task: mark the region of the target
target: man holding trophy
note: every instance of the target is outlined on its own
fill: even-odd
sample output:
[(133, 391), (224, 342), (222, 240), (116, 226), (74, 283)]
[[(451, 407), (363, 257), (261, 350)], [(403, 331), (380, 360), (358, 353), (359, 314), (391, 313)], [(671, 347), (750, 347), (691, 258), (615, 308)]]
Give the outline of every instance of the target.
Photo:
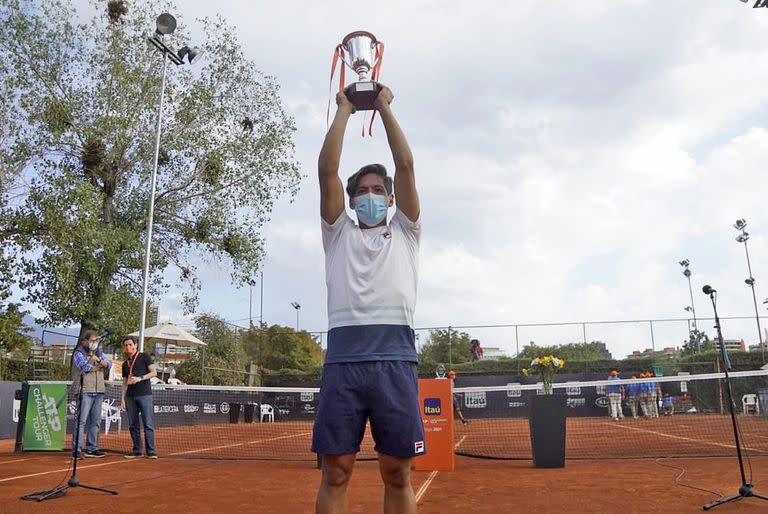
[[(395, 165), (394, 182), (382, 164), (367, 164), (348, 179), (346, 189), (349, 196), (349, 207), (355, 211), (357, 224), (345, 213), (344, 188), (338, 173), (346, 125), (351, 115), (366, 105), (352, 104), (353, 95), (340, 91), (336, 97), (337, 110), (322, 147), (318, 162), (322, 235), (325, 253), (329, 324), (328, 343), (311, 449), (322, 456), (322, 479), (316, 502), (317, 513), (346, 512), (346, 491), (365, 430), (366, 422), (370, 423), (385, 489), (384, 512), (416, 513), (416, 501), (409, 477), (413, 457), (425, 453), (424, 433), (418, 399), (417, 357), (413, 322), (417, 285), (418, 254), (420, 237), (420, 208), (415, 183), (412, 153), (391, 108), (393, 93), (385, 86), (375, 82), (369, 90), (378, 91), (371, 107), (380, 113)], [(350, 55), (352, 63), (372, 65), (370, 56)], [(397, 202), (394, 214), (387, 222), (388, 208), (393, 206)], [(358, 42), (357, 47), (370, 47), (369, 41)]]

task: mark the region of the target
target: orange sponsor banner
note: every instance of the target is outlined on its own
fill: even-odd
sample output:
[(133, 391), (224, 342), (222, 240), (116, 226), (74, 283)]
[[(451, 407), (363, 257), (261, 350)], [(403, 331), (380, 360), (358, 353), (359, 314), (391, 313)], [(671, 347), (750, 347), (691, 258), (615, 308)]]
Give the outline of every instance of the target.
[(415, 458), (414, 465), (415, 469), (421, 471), (451, 471), (455, 470), (453, 409), (452, 392), (452, 380), (446, 379), (419, 379), (419, 402), (425, 435), (426, 453)]

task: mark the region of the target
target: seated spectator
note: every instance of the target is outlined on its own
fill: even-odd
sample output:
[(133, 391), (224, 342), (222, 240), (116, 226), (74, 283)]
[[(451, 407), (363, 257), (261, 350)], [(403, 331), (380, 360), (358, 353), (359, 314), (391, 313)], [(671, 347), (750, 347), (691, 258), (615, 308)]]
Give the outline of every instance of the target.
[(674, 401), (675, 397), (669, 395), (669, 393), (665, 393), (662, 403), (662, 413), (665, 415), (674, 415)]

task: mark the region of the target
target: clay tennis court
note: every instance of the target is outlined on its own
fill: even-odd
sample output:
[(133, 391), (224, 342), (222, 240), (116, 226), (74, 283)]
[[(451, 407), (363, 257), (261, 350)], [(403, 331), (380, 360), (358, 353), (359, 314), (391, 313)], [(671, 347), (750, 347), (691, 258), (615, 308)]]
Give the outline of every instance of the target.
[[(97, 461), (80, 461), (78, 476), (82, 483), (117, 489), (118, 497), (83, 489), (71, 489), (66, 496), (40, 503), (19, 500), (20, 495), (55, 486), (65, 475), (69, 460), (62, 454), (24, 454), (0, 457), (0, 511), (5, 512), (145, 512), (149, 510), (169, 512), (215, 512), (244, 511), (262, 513), (313, 513), (314, 497), (320, 473), (311, 462), (183, 459), (128, 460), (116, 455)], [(702, 505), (718, 498), (715, 494), (675, 485), (675, 479), (681, 471), (660, 465), (654, 459), (580, 460), (569, 461), (563, 469), (535, 469), (528, 461), (478, 459), (459, 456), (455, 472), (413, 472), (413, 485), (419, 499), (419, 513), (467, 512), (499, 514), (509, 512), (700, 512)], [(691, 458), (661, 460), (663, 464), (685, 469), (682, 483), (725, 494), (734, 494), (740, 482), (736, 457), (699, 459)], [(357, 465), (349, 490), (349, 512), (367, 514), (382, 511), (382, 488), (375, 461), (360, 461)], [(755, 499), (746, 500), (718, 507), (716, 512), (766, 513), (766, 505)], [(752, 462), (756, 477), (764, 477), (768, 471), (768, 457), (755, 457)]]
[[(730, 416), (717, 414), (664, 416), (654, 419), (627, 419), (614, 423), (608, 418), (567, 418), (566, 455), (568, 459), (607, 459), (663, 457), (729, 457), (735, 455)], [(205, 424), (158, 428), (154, 431), (161, 456), (179, 458), (203, 458), (293, 460), (316, 461), (310, 450), (313, 422), (295, 422), (232, 424)], [(455, 428), (455, 450), (460, 455), (507, 459), (530, 459), (531, 451), (528, 420), (523, 418), (476, 419), (468, 426), (457, 424)], [(757, 456), (768, 456), (768, 416), (738, 415), (742, 446)], [(132, 446), (128, 430), (99, 435), (102, 450), (128, 454)], [(374, 444), (367, 429), (359, 457), (375, 459)], [(12, 441), (0, 441), (0, 453), (13, 451)], [(66, 446), (71, 448), (71, 435), (67, 434)]]
[[(729, 435), (726, 416), (663, 417), (656, 420), (627, 420), (617, 423), (604, 419), (568, 419), (568, 460), (564, 469), (536, 469), (525, 456), (531, 451), (525, 419), (477, 420), (467, 427), (458, 427), (456, 437), (457, 451), (498, 451), (501, 446), (515, 458), (505, 460), (458, 457), (455, 472), (413, 472), (413, 483), (422, 513), (439, 513), (460, 510), (475, 513), (540, 512), (698, 512), (704, 504), (737, 491), (740, 479), (734, 444)], [(127, 460), (115, 452), (104, 459), (79, 461), (78, 476), (82, 483), (119, 490), (118, 497), (82, 489), (71, 489), (66, 496), (40, 503), (19, 500), (20, 495), (52, 488), (68, 476), (69, 457), (64, 453), (11, 453), (12, 443), (4, 440), (0, 450), (0, 504), (1, 512), (100, 512), (105, 509), (117, 512), (138, 512), (150, 509), (171, 512), (220, 512), (235, 508), (268, 513), (312, 512), (320, 474), (307, 447), (312, 429), (310, 423), (270, 423), (246, 425), (213, 425), (158, 429), (159, 460)], [(382, 488), (375, 460), (359, 461), (349, 489), (350, 512), (381, 512)], [(750, 449), (756, 492), (768, 493), (768, 429), (763, 419), (752, 416), (740, 420), (746, 447)], [(630, 458), (640, 447), (653, 445), (657, 454), (682, 455), (705, 448), (728, 457)], [(754, 498), (718, 507), (716, 512), (766, 512), (768, 505)], [(103, 435), (102, 446), (119, 450), (128, 444), (128, 434), (124, 431)], [(613, 452), (618, 458), (592, 458), (578, 457), (593, 451)], [(215, 459), (194, 457), (247, 455), (249, 459)], [(284, 452), (284, 460), (256, 460), (258, 456), (275, 458), (276, 452)], [(363, 454), (372, 456), (370, 440), (366, 437)]]

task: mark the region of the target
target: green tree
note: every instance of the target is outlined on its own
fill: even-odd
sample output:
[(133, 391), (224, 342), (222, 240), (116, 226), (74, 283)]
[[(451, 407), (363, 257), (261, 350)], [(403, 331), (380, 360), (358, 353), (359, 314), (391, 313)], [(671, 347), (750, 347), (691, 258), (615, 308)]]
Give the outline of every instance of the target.
[(23, 318), (28, 312), (21, 309), (19, 304), (5, 301), (9, 296), (7, 292), (0, 291), (0, 354), (20, 350), (27, 350), (31, 345), (31, 339), (27, 334), (32, 329), (23, 322)]
[[(214, 385), (229, 385), (238, 386), (244, 384), (244, 376), (246, 357), (241, 345), (240, 336), (241, 329), (234, 327), (218, 316), (211, 314), (200, 314), (195, 319), (195, 336), (206, 343), (206, 347), (195, 350), (189, 359), (180, 365), (177, 370), (177, 377), (185, 383), (200, 383), (202, 375), (205, 384)], [(201, 373), (204, 365), (205, 373)]]
[[(83, 329), (104, 326), (139, 297), (147, 226), (148, 185), (154, 156), (154, 136), (162, 59), (147, 41), (157, 15), (167, 8), (157, 0), (130, 3), (115, 0), (82, 25), (68, 0), (0, 0), (0, 62), (7, 77), (5, 104), (14, 107), (5, 112), (0, 139), (3, 169), (22, 166), (31, 180), (24, 197), (0, 212), (0, 243), (20, 256), (13, 268), (27, 300), (44, 311), (46, 324), (80, 323)], [(200, 21), (205, 56), (197, 67), (169, 65), (154, 219), (151, 289), (153, 297), (169, 287), (162, 278), (175, 268), (188, 312), (195, 309), (199, 288), (195, 262), (220, 263), (229, 268), (235, 285), (254, 277), (265, 251), (260, 233), (277, 196), (296, 193), (300, 176), (293, 154), (293, 121), (282, 109), (275, 80), (258, 71), (244, 56), (233, 27), (219, 17)], [(175, 49), (191, 38), (181, 26), (167, 41)]]
[(716, 350), (718, 349), (714, 341), (710, 339), (706, 333), (697, 329), (694, 329), (689, 334), (689, 338), (683, 341), (681, 353), (684, 356)]
[(518, 356), (530, 359), (543, 355), (554, 355), (568, 361), (592, 361), (605, 359), (601, 352), (603, 347), (603, 343), (599, 341), (594, 341), (587, 343), (569, 343), (560, 345), (544, 346), (539, 346), (532, 343), (525, 346)]
[(421, 347), (418, 358), (426, 363), (442, 363), (446, 364), (453, 363), (463, 363), (471, 360), (470, 349), (470, 345), (471, 337), (466, 332), (459, 332), (451, 328), (447, 329), (440, 329), (430, 330), (428, 340)]
[(293, 328), (277, 325), (254, 327), (243, 333), (243, 345), (246, 355), (254, 362), (262, 368), (273, 370), (286, 370), (311, 371), (322, 364), (322, 349), (319, 343), (312, 335), (305, 331), (296, 332)]

